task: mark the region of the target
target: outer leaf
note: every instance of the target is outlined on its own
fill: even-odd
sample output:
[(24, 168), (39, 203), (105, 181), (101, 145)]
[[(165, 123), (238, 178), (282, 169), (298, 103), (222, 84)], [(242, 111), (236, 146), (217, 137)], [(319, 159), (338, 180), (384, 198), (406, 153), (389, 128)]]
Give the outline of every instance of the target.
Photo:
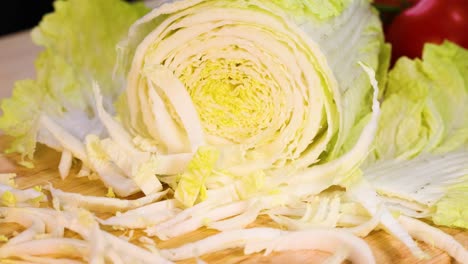
[(468, 139), (468, 50), (449, 42), (439, 45), (428, 44), (424, 47), (423, 60), (410, 60), (404, 57), (398, 61), (388, 77), (388, 83), (385, 93), (385, 99), (382, 105), (382, 116), (375, 144), (376, 148), (374, 154), (374, 159), (410, 158), (422, 153), (444, 153), (464, 146)]
[(33, 31), (32, 36), (35, 43), (46, 48), (36, 62), (37, 81), (21, 81), (16, 84), (12, 97), (3, 101), (1, 106), (4, 114), (0, 119), (0, 129), (16, 138), (8, 151), (21, 153), (23, 157), (32, 158), (37, 140), (59, 150), (63, 148), (37, 121), (40, 115), (47, 115), (82, 141), (87, 133), (93, 132), (98, 134), (104, 131), (95, 116), (92, 99), (92, 87), (91, 83), (94, 79), (102, 85), (108, 105), (115, 99), (122, 87), (119, 79), (113, 80), (112, 71), (116, 58), (115, 46), (134, 21), (145, 13), (147, 9), (141, 5), (132, 5), (116, 0), (72, 0), (68, 1), (55, 1), (55, 12), (45, 16), (41, 23)]
[(424, 49), (422, 60), (411, 60), (404, 58), (398, 60), (394, 68), (390, 71), (382, 105), (382, 115), (375, 143), (375, 150), (368, 162), (369, 166), (366, 170), (365, 175), (381, 194), (400, 206), (396, 210), (404, 208), (402, 212), (417, 215), (423, 210), (436, 224), (468, 228), (468, 220), (464, 203), (466, 199), (468, 148), (468, 51), (450, 42), (446, 42), (440, 45), (427, 44)]

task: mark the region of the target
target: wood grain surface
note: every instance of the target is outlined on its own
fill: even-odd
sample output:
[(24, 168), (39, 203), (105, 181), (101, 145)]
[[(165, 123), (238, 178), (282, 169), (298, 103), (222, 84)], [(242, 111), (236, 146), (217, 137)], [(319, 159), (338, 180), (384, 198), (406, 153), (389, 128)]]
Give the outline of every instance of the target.
[[(58, 176), (57, 166), (59, 162), (60, 154), (55, 151), (40, 145), (37, 150), (34, 169), (28, 169), (17, 165), (18, 155), (0, 155), (0, 173), (13, 172), (17, 174), (17, 182), (20, 188), (26, 188), (51, 182), (55, 187), (66, 191), (79, 193), (87, 195), (105, 195), (107, 189), (98, 181), (90, 181), (85, 178), (77, 178), (73, 176), (77, 172), (78, 166), (73, 167), (71, 176), (63, 180)], [(419, 260), (412, 256), (407, 248), (400, 242), (383, 231), (375, 231), (364, 239), (369, 243), (379, 264), (392, 263), (429, 263), (436, 264), (452, 263), (451, 258), (445, 253), (430, 245), (418, 243), (432, 258), (428, 260)], [(265, 256), (261, 254), (244, 255), (242, 249), (232, 249), (202, 256), (200, 258), (209, 263), (286, 263), (290, 264), (297, 263), (320, 263), (330, 255), (328, 253), (309, 250), (279, 252)], [(159, 248), (168, 248), (178, 246), (185, 243), (197, 240), (216, 233), (214, 230), (202, 229), (167, 241), (156, 241)], [(452, 235), (467, 248), (468, 244), (468, 232), (455, 229), (442, 228), (442, 230)], [(261, 218), (251, 226), (276, 226), (268, 218)], [(0, 234), (6, 235), (17, 227), (10, 225), (0, 224)], [(5, 136), (0, 136), (0, 152), (4, 150), (9, 145), (9, 138)], [(195, 260), (188, 260), (180, 263), (195, 263)], [(135, 241), (138, 239), (139, 231), (135, 236)]]

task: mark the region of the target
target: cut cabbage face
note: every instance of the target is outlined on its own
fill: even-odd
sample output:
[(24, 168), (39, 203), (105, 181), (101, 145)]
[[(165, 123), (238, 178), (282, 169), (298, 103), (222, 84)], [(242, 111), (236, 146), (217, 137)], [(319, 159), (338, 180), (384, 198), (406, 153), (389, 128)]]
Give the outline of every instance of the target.
[[(377, 71), (379, 53), (383, 41), (378, 18), (365, 1), (344, 2), (331, 8), (329, 16), (317, 16), (307, 12), (314, 9), (305, 5), (301, 8), (282, 8), (289, 5), (283, 1), (270, 2), (260, 1), (199, 1), (190, 0), (164, 3), (136, 22), (131, 28), (127, 39), (120, 43), (120, 70), (127, 74), (127, 88), (117, 110), (123, 125), (134, 136), (143, 137), (164, 155), (187, 153), (194, 155), (200, 146), (214, 147), (220, 153), (215, 163), (195, 165), (213, 167), (201, 183), (183, 172), (183, 183), (196, 189), (184, 191), (182, 202), (189, 205), (199, 196), (203, 196), (206, 188), (202, 183), (222, 174), (229, 182), (261, 172), (269, 176), (285, 176), (304, 171), (308, 167), (322, 164), (342, 156), (354, 147), (367, 122), (377, 120), (369, 117), (372, 111), (372, 91), (368, 76), (357, 63), (361, 62), (372, 71)], [(183, 168), (188, 165), (188, 159), (177, 163)], [(368, 152), (362, 151), (362, 158), (353, 160), (355, 166)], [(353, 34), (345, 43), (343, 35)], [(370, 132), (367, 146), (373, 140)], [(190, 198), (186, 193), (194, 193)], [(191, 181), (199, 184), (186, 184)]]

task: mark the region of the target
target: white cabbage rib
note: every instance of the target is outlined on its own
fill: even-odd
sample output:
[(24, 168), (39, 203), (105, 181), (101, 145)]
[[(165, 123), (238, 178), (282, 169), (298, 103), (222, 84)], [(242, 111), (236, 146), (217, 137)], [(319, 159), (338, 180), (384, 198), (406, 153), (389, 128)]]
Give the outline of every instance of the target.
[(40, 190), (32, 188), (21, 190), (17, 189), (13, 186), (0, 184), (0, 205), (3, 206), (18, 206), (16, 207), (28, 206), (32, 204), (34, 205), (40, 202), (47, 201), (47, 198)]
[(372, 215), (380, 214), (379, 220), (381, 224), (386, 230), (388, 232), (405, 244), (416, 257), (421, 258), (426, 258), (429, 256), (424, 252), (421, 249), (412, 238), (409, 232), (403, 226), (399, 224), (397, 220), (385, 206), (375, 190), (370, 185), (365, 179), (362, 179), (354, 184), (348, 191), (349, 195), (356, 201), (362, 204), (365, 209)]
[(13, 245), (7, 245), (0, 248), (0, 258), (8, 259), (12, 257), (33, 256), (46, 256), (55, 255), (58, 257), (81, 257), (86, 254), (89, 249), (88, 245), (83, 241), (78, 240), (74, 239), (64, 238), (44, 238), (46, 239), (31, 240), (25, 241), (25, 242)]
[(375, 259), (368, 245), (361, 239), (343, 231), (318, 229), (314, 230), (289, 232), (270, 228), (252, 228), (248, 229), (227, 231), (209, 237), (193, 243), (189, 243), (174, 249), (161, 250), (161, 254), (167, 258), (174, 261), (197, 257), (204, 254), (230, 248), (243, 247), (246, 254), (249, 254), (265, 250), (267, 254), (273, 251), (295, 250), (306, 249), (314, 249), (329, 252), (334, 252), (342, 248), (347, 248), (349, 253), (344, 257), (355, 263), (375, 263)]
[(56, 207), (60, 208), (69, 206), (82, 208), (98, 212), (113, 212), (132, 209), (140, 207), (160, 200), (167, 194), (168, 190), (156, 193), (151, 194), (138, 199), (133, 200), (129, 200), (96, 196), (88, 196), (82, 195), (77, 193), (65, 192), (59, 189), (54, 188), (50, 186), (45, 187), (50, 191), (53, 198), (55, 202)]
[(445, 251), (459, 263), (468, 263), (468, 250), (453, 237), (445, 233), (441, 230), (425, 223), (421, 221), (408, 217), (401, 215), (398, 220), (409, 233), (414, 237), (419, 240), (423, 241), (428, 244), (433, 245)]
[[(400, 203), (410, 209), (417, 208), (420, 210), (433, 205), (445, 195), (446, 191), (449, 186), (464, 181), (463, 176), (468, 175), (468, 152), (463, 151), (456, 151), (445, 154), (429, 155), (428, 154), (422, 155), (411, 160), (392, 160), (380, 161), (365, 168), (364, 173), (366, 178), (377, 190), (381, 195), (391, 197), (395, 199), (401, 199)], [(414, 205), (410, 208), (412, 202)], [(403, 203), (406, 199), (407, 203)]]
[(176, 207), (177, 202), (173, 199), (169, 199), (162, 201), (153, 203), (146, 205), (121, 213), (109, 218), (100, 221), (101, 224), (104, 225), (123, 228), (130, 228), (134, 229), (141, 228), (145, 228), (167, 221), (176, 215), (181, 210)]
[(80, 139), (76, 137), (64, 128), (59, 124), (46, 115), (42, 115), (39, 119), (39, 123), (48, 131), (52, 134), (56, 141), (59, 142), (60, 146), (58, 149), (62, 150), (64, 149), (71, 152), (73, 156), (78, 158), (85, 164), (89, 164), (87, 157), (85, 148), (84, 144), (80, 140)]

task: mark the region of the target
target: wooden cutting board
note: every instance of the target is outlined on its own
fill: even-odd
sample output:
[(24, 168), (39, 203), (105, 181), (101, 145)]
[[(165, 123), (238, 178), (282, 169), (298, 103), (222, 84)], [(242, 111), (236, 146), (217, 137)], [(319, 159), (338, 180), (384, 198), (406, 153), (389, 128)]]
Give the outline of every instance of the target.
[[(81, 193), (87, 195), (105, 195), (107, 189), (98, 181), (90, 181), (85, 178), (74, 178), (78, 168), (75, 166), (70, 176), (66, 180), (61, 180), (57, 170), (60, 154), (55, 151), (40, 145), (37, 150), (34, 169), (28, 169), (17, 165), (18, 155), (0, 155), (0, 173), (13, 172), (17, 174), (17, 184), (22, 188), (27, 188), (51, 182), (55, 187), (65, 191)], [(418, 244), (431, 256), (431, 260), (419, 260), (412, 256), (408, 249), (400, 242), (383, 231), (375, 231), (365, 238), (373, 251), (378, 263), (434, 263), (451, 263), (450, 257), (438, 249), (423, 243)], [(324, 252), (308, 250), (279, 252), (264, 256), (262, 254), (244, 255), (242, 249), (232, 249), (202, 256), (203, 260), (209, 263), (286, 263), (290, 264), (297, 263), (320, 263), (330, 255)], [(178, 246), (185, 243), (197, 240), (216, 233), (212, 230), (203, 229), (166, 241), (157, 241), (159, 248), (168, 248)], [(468, 249), (468, 232), (456, 229), (442, 228), (442, 230), (452, 235)], [(0, 149), (1, 153), (8, 146), (10, 138), (0, 135)], [(261, 218), (253, 226), (275, 226), (266, 218)], [(0, 234), (11, 232), (14, 227), (0, 224)], [(189, 260), (180, 263), (195, 263), (195, 260)]]

